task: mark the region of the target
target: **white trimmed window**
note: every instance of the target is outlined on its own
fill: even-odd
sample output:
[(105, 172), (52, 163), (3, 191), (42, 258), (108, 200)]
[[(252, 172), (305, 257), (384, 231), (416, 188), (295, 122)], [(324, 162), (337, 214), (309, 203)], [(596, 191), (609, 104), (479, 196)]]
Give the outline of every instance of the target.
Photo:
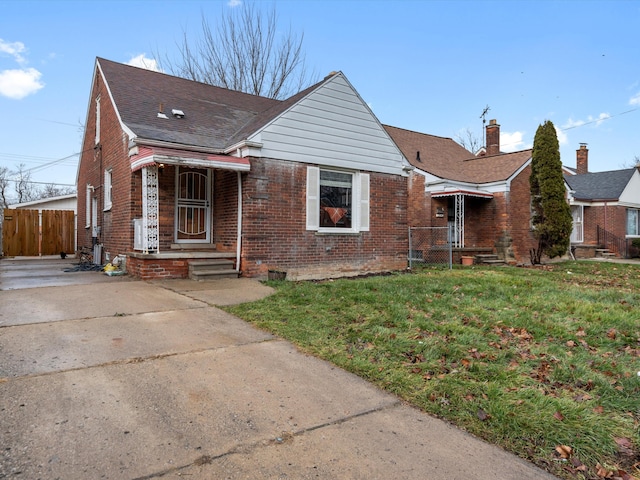
[(350, 172), (308, 167), (307, 172), (307, 183), (306, 222), (307, 230), (315, 230), (320, 232), (333, 233), (369, 231), (369, 174), (358, 172)]
[(107, 169), (104, 173), (104, 181), (103, 185), (104, 193), (104, 211), (110, 210), (112, 207), (112, 169)]

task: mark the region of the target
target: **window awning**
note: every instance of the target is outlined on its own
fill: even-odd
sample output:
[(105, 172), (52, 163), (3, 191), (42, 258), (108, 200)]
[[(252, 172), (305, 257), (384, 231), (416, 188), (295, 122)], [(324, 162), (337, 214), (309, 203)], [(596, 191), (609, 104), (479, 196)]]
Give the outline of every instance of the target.
[(431, 192), (432, 199), (433, 198), (445, 197), (461, 195), (465, 196), (485, 198), (494, 198), (492, 193), (480, 190), (468, 189), (454, 189), (452, 190), (447, 190), (443, 191)]
[(183, 150), (153, 147), (143, 146), (139, 146), (136, 153), (130, 156), (131, 166), (132, 172), (147, 166), (155, 164), (175, 165), (192, 167), (230, 170), (244, 172), (250, 171), (250, 161), (246, 158), (235, 157), (226, 155), (212, 154)]

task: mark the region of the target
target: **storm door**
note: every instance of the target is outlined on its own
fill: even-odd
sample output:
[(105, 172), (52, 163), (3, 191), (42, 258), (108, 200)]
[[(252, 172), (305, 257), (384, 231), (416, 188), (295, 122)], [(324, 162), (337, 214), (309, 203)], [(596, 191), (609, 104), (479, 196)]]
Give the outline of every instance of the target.
[(176, 197), (175, 234), (177, 243), (210, 243), (211, 210), (210, 200), (211, 196), (211, 170), (204, 170), (184, 168), (177, 168)]

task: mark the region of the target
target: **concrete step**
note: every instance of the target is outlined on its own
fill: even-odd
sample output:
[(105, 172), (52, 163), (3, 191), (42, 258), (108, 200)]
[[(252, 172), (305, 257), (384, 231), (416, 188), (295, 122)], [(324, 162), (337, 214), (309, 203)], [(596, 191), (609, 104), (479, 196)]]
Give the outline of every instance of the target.
[(500, 259), (496, 254), (478, 254), (474, 256), (476, 264), (497, 265), (503, 265), (505, 264), (504, 260)]
[(596, 257), (605, 258), (615, 258), (617, 255), (609, 250), (610, 249), (596, 249), (595, 252)]
[(238, 278), (238, 272), (233, 269), (221, 270), (223, 269), (216, 269), (214, 270), (203, 270), (195, 272), (190, 272), (189, 277), (193, 280), (199, 281), (208, 280), (213, 280), (227, 278)]
[(193, 260), (189, 262), (189, 278), (196, 280), (207, 280), (225, 278), (238, 278), (238, 272), (233, 267), (233, 261), (226, 259), (203, 259), (201, 260)]
[(505, 264), (504, 260), (500, 259), (496, 254), (478, 254), (474, 256), (476, 265), (477, 264), (500, 265)]

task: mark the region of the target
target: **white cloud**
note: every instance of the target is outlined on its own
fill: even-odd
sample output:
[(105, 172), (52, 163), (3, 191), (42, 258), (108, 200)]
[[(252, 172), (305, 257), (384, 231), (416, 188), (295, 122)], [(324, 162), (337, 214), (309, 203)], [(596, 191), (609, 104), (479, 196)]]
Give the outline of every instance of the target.
[[(595, 124), (596, 127), (599, 127), (605, 121), (612, 117), (610, 114), (605, 112), (601, 112), (597, 117), (590, 115), (587, 116), (586, 120), (575, 120), (571, 118), (561, 127), (563, 131), (581, 127), (585, 125)], [(639, 103), (640, 105), (640, 98)]]
[(144, 53), (131, 58), (127, 63), (129, 65), (134, 66), (154, 71), (161, 72), (161, 70), (156, 60), (154, 59), (145, 57)]
[(228, 2), (228, 6), (233, 8), (234, 7), (240, 6), (242, 3), (242, 1), (240, 0), (229, 0)]
[(17, 69), (7, 69), (0, 72), (0, 96), (18, 100), (34, 93), (44, 87), (44, 83), (40, 80), (42, 75), (38, 70), (26, 67), (27, 61), (23, 54), (26, 52), (26, 46), (21, 42), (10, 42), (0, 39), (0, 56), (8, 56), (12, 57), (14, 61), (22, 67)]
[(0, 53), (8, 54), (14, 58), (14, 60), (20, 64), (22, 64), (26, 61), (22, 54), (22, 53), (26, 51), (25, 45), (21, 42), (7, 42), (0, 38)]
[(630, 98), (629, 103), (631, 105), (637, 106), (640, 106), (640, 92), (637, 93), (637, 94)]
[(563, 130), (565, 130), (579, 127), (585, 124), (586, 122), (582, 120), (574, 120), (571, 118), (568, 119), (562, 127)]
[(18, 100), (36, 92), (45, 86), (40, 80), (42, 74), (37, 70), (33, 68), (22, 69), (6, 70), (0, 72), (0, 95), (13, 99)]
[(566, 133), (558, 127), (559, 126), (554, 125), (559, 145), (566, 145), (568, 142), (568, 137)]
[(523, 132), (516, 131), (512, 133), (506, 132), (500, 132), (500, 150), (504, 152), (512, 152), (525, 149), (525, 144), (523, 140)]

